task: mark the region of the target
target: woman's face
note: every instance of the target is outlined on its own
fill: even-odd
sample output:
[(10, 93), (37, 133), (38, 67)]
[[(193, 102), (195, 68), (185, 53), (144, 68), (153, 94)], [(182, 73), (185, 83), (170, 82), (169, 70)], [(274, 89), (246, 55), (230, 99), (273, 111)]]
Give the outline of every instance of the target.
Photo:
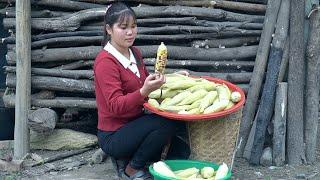
[(107, 26), (107, 31), (108, 33), (111, 37), (111, 44), (117, 48), (124, 49), (131, 47), (133, 44), (137, 34), (137, 26), (135, 21), (133, 17), (129, 16), (131, 17), (125, 17), (123, 21), (115, 23), (112, 27)]

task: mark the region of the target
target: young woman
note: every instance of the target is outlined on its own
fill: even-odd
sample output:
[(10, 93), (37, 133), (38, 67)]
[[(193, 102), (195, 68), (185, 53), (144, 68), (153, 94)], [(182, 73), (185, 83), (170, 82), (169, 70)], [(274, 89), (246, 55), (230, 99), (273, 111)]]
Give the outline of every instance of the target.
[(98, 112), (98, 137), (99, 143), (104, 152), (112, 157), (113, 162), (117, 167), (119, 175), (126, 179), (152, 179), (146, 168), (148, 162), (156, 161), (160, 159), (161, 152), (166, 144), (171, 140), (171, 145), (167, 157), (173, 159), (183, 159), (188, 158), (190, 151), (189, 147), (180, 139), (176, 137), (177, 129), (185, 127), (183, 123), (178, 121), (169, 120), (154, 114), (143, 114), (143, 104), (151, 92), (159, 88), (165, 81), (165, 77), (162, 75), (149, 74), (144, 65), (140, 51), (132, 46), (135, 40), (137, 33), (137, 26), (135, 14), (131, 8), (120, 2), (114, 2), (107, 10), (105, 16), (105, 24), (104, 28), (105, 32), (104, 47), (95, 59), (94, 70), (95, 89)]

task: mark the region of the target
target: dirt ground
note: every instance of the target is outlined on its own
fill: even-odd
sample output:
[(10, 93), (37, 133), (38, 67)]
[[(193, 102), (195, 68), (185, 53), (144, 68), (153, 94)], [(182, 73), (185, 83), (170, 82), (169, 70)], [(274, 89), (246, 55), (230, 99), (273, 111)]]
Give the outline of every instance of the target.
[[(22, 179), (23, 180), (63, 180), (116, 180), (117, 178), (114, 172), (110, 159), (108, 157), (102, 164), (90, 164), (89, 160), (91, 156), (96, 150), (94, 149), (87, 152), (61, 160), (30, 168), (25, 168), (22, 172), (16, 173), (0, 172), (0, 180)], [(283, 167), (274, 167), (250, 166), (247, 161), (241, 158), (237, 158), (235, 161), (232, 179), (243, 179), (247, 180), (254, 179), (265, 179), (269, 180), (276, 179), (320, 179), (320, 162), (318, 162), (314, 165), (307, 165), (295, 167), (289, 166), (287, 165)], [(52, 153), (56, 153), (58, 152), (38, 151), (36, 153), (44, 157), (50, 156)], [(319, 160), (319, 150), (317, 156)]]

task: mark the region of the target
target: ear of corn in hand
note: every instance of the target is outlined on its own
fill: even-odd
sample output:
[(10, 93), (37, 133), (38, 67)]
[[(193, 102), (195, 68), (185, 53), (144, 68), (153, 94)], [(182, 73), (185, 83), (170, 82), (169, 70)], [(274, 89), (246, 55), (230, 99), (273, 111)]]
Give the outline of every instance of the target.
[(155, 73), (158, 73), (163, 74), (165, 70), (165, 68), (167, 61), (167, 49), (163, 42), (161, 42), (160, 46), (158, 48), (157, 52), (157, 56), (155, 66)]
[(153, 167), (154, 171), (164, 176), (180, 180), (220, 180), (224, 178), (228, 175), (229, 170), (227, 165), (224, 163), (222, 163), (217, 170), (216, 172), (212, 167), (206, 166), (201, 168), (201, 170), (195, 167), (192, 167), (184, 169), (173, 171), (172, 170), (169, 166), (162, 161), (159, 161), (155, 163), (154, 162)]

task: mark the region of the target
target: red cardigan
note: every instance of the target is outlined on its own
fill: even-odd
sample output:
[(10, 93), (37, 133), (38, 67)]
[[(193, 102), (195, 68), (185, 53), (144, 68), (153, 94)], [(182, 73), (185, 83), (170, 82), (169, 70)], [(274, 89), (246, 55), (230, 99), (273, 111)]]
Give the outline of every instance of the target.
[(95, 59), (94, 68), (94, 72), (95, 92), (98, 111), (98, 129), (105, 131), (115, 131), (130, 121), (138, 117), (142, 114), (143, 106), (146, 97), (142, 96), (140, 92), (140, 89), (143, 85), (148, 73), (142, 60), (141, 52), (136, 48), (132, 48), (136, 56), (136, 61), (140, 61), (142, 65), (138, 66), (140, 74), (140, 78), (133, 73), (130, 69), (125, 69), (117, 59), (105, 50), (101, 50)]

